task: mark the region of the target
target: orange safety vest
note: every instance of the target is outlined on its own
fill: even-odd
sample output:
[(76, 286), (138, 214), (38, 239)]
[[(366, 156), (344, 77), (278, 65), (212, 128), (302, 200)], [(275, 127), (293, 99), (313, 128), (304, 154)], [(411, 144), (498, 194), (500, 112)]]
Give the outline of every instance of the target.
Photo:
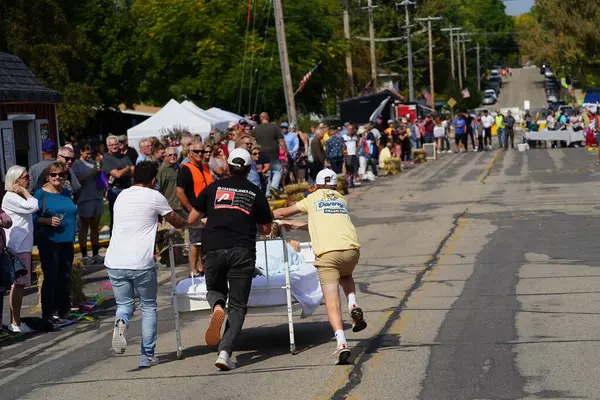
[(213, 179), (210, 173), (210, 169), (206, 165), (202, 164), (198, 167), (191, 163), (182, 164), (187, 167), (191, 172), (194, 184), (194, 193), (197, 198), (203, 190), (209, 185), (213, 183)]

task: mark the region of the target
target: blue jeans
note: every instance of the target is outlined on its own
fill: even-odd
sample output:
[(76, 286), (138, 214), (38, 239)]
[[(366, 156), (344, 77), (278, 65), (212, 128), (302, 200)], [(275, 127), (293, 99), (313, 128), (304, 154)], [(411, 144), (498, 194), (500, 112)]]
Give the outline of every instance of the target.
[(498, 128), (497, 133), (498, 140), (499, 146), (501, 149), (504, 145), (504, 141), (505, 137), (504, 136), (504, 131), (506, 131), (502, 128)]
[(128, 327), (132, 316), (135, 310), (134, 292), (138, 292), (142, 311), (142, 331), (141, 354), (148, 357), (153, 357), (157, 339), (157, 274), (156, 270), (153, 266), (152, 268), (141, 270), (117, 269), (108, 268), (108, 274), (110, 278), (117, 306), (116, 315), (116, 320), (122, 319)]
[(283, 163), (279, 160), (272, 160), (270, 163), (269, 178), (266, 191), (269, 195), (271, 187), (278, 191), (280, 184), (283, 173)]

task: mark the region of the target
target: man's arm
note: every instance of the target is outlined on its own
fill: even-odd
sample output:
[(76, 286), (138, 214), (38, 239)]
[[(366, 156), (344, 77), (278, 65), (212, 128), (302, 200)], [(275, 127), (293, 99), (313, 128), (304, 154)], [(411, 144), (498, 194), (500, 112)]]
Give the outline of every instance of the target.
[(193, 208), (189, 200), (185, 194), (185, 192), (183, 188), (178, 186), (176, 189), (176, 195), (182, 205), (186, 211), (191, 212)]
[(283, 227), (291, 229), (304, 230), (308, 230), (308, 224), (307, 222), (295, 221), (275, 221), (275, 222)]
[(189, 226), (188, 221), (181, 217), (176, 213), (173, 211), (171, 211), (163, 217), (169, 224), (178, 229), (184, 229), (188, 227)]
[(284, 208), (277, 209), (273, 211), (273, 215), (275, 219), (278, 219), (290, 217), (295, 215), (301, 213), (301, 212), (295, 203), (294, 205)]

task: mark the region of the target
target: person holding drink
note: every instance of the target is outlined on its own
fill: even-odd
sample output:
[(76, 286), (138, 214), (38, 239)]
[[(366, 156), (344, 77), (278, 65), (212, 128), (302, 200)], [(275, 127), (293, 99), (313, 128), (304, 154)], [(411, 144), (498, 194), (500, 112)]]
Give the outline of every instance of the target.
[(34, 216), (34, 222), (37, 228), (37, 243), (39, 251), (41, 266), (44, 276), (41, 292), (42, 318), (54, 324), (61, 323), (70, 316), (70, 285), (71, 271), (74, 255), (73, 243), (75, 238), (77, 208), (71, 198), (69, 190), (65, 186), (65, 181), (68, 173), (64, 164), (59, 162), (52, 162), (46, 169), (46, 182), (40, 189), (35, 192), (34, 197), (38, 200), (39, 210)]
[[(104, 263), (104, 258), (99, 255), (99, 233), (101, 217), (104, 211), (104, 204), (103, 200), (106, 187), (103, 183), (107, 184), (107, 180), (102, 181), (100, 174), (102, 174), (100, 162), (95, 162), (92, 158), (92, 149), (90, 145), (85, 145), (81, 147), (80, 158), (73, 165), (72, 169), (82, 186), (76, 201), (80, 220), (80, 228), (78, 237), (83, 265), (100, 264)], [(90, 231), (90, 238), (92, 249), (92, 257), (88, 257), (87, 241), (88, 231)]]

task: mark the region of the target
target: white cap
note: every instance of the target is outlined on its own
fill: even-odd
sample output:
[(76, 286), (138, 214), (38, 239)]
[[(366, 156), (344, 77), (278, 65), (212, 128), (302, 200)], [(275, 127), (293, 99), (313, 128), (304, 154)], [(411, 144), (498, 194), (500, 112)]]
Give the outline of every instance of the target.
[(232, 121), (230, 122), (229, 123), (228, 128), (230, 129), (234, 128), (237, 124), (236, 122)]
[[(228, 160), (228, 164), (234, 166), (243, 167), (251, 165), (251, 156), (249, 152), (245, 149), (241, 148), (235, 148), (229, 155)], [(239, 159), (237, 163), (233, 161)], [(240, 159), (243, 162), (239, 162)]]
[(406, 118), (410, 119), (411, 117), (411, 115), (410, 114), (406, 114)]
[(337, 186), (337, 174), (332, 170), (327, 168), (322, 170), (317, 174), (316, 180), (316, 184), (319, 185)]

